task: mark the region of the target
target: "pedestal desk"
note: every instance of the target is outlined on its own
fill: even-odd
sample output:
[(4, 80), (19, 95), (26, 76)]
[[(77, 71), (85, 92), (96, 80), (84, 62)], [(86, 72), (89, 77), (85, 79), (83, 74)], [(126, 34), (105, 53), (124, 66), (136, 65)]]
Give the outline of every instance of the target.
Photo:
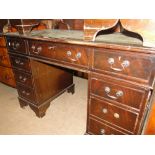
[(38, 117), (43, 117), (52, 100), (66, 90), (69, 92), (74, 93), (73, 75), (72, 70), (82, 71), (88, 73), (88, 95), (87, 118), (87, 126), (86, 133), (89, 134), (136, 134), (143, 134), (151, 104), (154, 103), (154, 86), (155, 64), (155, 48), (148, 47), (144, 47), (141, 40), (133, 37), (127, 36), (121, 33), (117, 32), (111, 34), (99, 35), (94, 42), (83, 40), (84, 36), (83, 31), (73, 30), (44, 30), (40, 31), (33, 31), (28, 35), (20, 35), (17, 33), (10, 33), (6, 34), (7, 45), (17, 84), (17, 90), (19, 95), (18, 99), (21, 107), (29, 105)]

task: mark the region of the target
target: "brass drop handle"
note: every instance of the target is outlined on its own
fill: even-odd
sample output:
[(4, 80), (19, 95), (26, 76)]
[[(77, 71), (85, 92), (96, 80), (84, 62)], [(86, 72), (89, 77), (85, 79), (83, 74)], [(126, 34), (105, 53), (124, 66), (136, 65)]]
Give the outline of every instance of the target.
[(29, 93), (24, 90), (23, 89), (22, 94), (29, 96), (31, 94)]
[(17, 59), (15, 59), (15, 63), (20, 65), (24, 65), (24, 64), (21, 60)]
[(121, 64), (122, 68), (117, 68), (113, 67), (113, 65), (115, 62), (114, 58), (109, 58), (108, 61), (109, 65), (110, 63), (110, 68), (115, 71), (119, 71), (119, 72), (124, 70), (125, 68), (129, 67), (130, 63), (128, 60), (124, 60)]
[(100, 129), (100, 133), (101, 135), (105, 135), (105, 129)]
[(20, 44), (18, 42), (16, 43), (13, 42), (12, 45), (12, 47), (15, 51), (18, 47), (19, 49)]
[(31, 49), (32, 47), (32, 52), (36, 54), (38, 54), (42, 51), (42, 47), (40, 45), (37, 49), (37, 51), (35, 51), (36, 47), (33, 45), (32, 45)]
[(111, 91), (110, 87), (105, 87), (104, 90), (107, 96), (112, 99), (117, 99), (122, 96), (123, 96), (123, 91), (119, 90), (116, 92), (116, 96), (113, 96), (109, 94)]
[(48, 48), (49, 50), (53, 50), (57, 47), (55, 46), (49, 46)]
[(75, 59), (71, 58), (72, 52), (71, 51), (67, 51), (67, 55), (70, 60), (74, 62), (77, 61), (78, 61), (79, 58), (81, 58), (81, 53), (79, 52), (75, 55)]
[(114, 113), (114, 117), (117, 119), (121, 117), (120, 116), (118, 113)]
[(20, 75), (19, 78), (19, 79), (24, 82), (28, 79), (27, 78)]

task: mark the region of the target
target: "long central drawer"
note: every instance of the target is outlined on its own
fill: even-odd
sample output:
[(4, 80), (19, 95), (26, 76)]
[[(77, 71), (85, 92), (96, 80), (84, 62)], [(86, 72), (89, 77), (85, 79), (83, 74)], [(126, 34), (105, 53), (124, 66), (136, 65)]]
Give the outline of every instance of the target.
[(28, 42), (30, 55), (34, 55), (38, 57), (41, 57), (47, 59), (53, 59), (63, 63), (67, 62), (68, 63), (74, 65), (81, 66), (87, 68), (88, 68), (89, 64), (89, 53), (88, 48), (87, 48), (80, 46), (76, 45), (62, 44), (49, 42), (37, 41), (29, 40)]

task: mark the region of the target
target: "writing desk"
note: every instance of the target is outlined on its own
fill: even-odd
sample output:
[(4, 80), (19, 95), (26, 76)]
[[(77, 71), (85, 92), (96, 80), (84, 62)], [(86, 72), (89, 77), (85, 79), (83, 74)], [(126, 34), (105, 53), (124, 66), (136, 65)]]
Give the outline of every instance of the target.
[(144, 47), (141, 40), (137, 38), (130, 37), (120, 33), (109, 34), (98, 36), (94, 42), (83, 40), (84, 36), (83, 31), (69, 30), (43, 30), (41, 31), (34, 31), (27, 35), (20, 35), (17, 33), (10, 33), (6, 34), (7, 45), (16, 80), (19, 97), (20, 106), (23, 107), (29, 105), (38, 117), (43, 117), (52, 100), (67, 90), (69, 92), (74, 93), (73, 74), (71, 70), (75, 70), (88, 73), (88, 96), (87, 119), (87, 125), (86, 134), (142, 134), (145, 124), (150, 105), (154, 101), (153, 99), (155, 62), (155, 52), (154, 48)]

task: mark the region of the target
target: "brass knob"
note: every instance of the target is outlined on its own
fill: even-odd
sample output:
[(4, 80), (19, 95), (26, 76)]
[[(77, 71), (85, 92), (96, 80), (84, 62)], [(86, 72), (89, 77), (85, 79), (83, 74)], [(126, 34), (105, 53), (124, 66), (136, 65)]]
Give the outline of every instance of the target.
[(78, 59), (81, 58), (81, 53), (79, 51), (76, 55), (77, 60)]
[(108, 61), (108, 63), (112, 65), (113, 63), (114, 65), (114, 58), (109, 58)]
[(108, 111), (106, 108), (103, 108), (102, 111), (105, 115)]
[(114, 117), (117, 119), (121, 117), (120, 116), (118, 113), (114, 113)]
[(72, 55), (71, 51), (67, 51), (67, 56), (71, 56)]
[(123, 91), (120, 91), (120, 90), (116, 92), (116, 96), (119, 97), (123, 96)]

